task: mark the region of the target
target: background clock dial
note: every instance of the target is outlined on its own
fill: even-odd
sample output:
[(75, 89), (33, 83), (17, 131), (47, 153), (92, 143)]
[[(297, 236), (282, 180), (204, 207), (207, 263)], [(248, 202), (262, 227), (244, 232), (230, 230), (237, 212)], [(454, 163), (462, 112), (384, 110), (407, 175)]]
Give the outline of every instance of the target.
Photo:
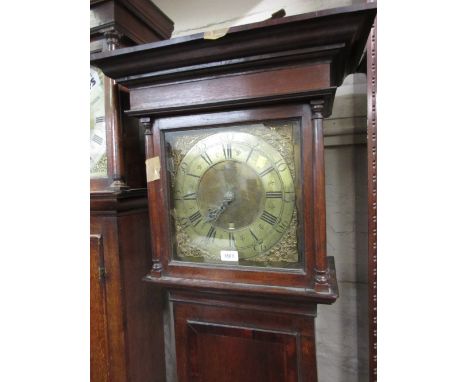
[(107, 176), (106, 136), (104, 88), (104, 77), (101, 71), (100, 71), (92, 67), (90, 69), (90, 171), (92, 177), (98, 177)]

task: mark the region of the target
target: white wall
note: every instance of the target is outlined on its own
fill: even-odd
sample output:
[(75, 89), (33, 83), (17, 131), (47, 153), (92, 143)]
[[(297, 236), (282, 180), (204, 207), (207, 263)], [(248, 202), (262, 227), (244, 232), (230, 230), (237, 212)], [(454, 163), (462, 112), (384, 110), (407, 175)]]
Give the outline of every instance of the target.
[(236, 0), (232, 1), (224, 0), (199, 0), (195, 1), (173, 0), (153, 0), (153, 2), (175, 22), (174, 37), (239, 25), (260, 21), (270, 18), (272, 13), (284, 8), (287, 16), (324, 9), (345, 6), (355, 3), (361, 3), (366, 1), (358, 0), (247, 0)]

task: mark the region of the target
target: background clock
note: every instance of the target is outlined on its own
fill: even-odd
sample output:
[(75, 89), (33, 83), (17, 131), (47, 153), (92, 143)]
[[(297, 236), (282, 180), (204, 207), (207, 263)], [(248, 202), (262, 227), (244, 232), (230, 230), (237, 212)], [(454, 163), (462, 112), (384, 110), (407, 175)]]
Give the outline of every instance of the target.
[(167, 161), (171, 168), (171, 195), (174, 207), (172, 232), (174, 241), (174, 257), (181, 260), (217, 263), (237, 261), (241, 264), (265, 266), (297, 266), (299, 261), (296, 192), (300, 192), (295, 181), (300, 167), (299, 155), (299, 123), (295, 121), (281, 121), (240, 125), (170, 133), (166, 134), (169, 149)]
[[(164, 359), (154, 356), (164, 352), (161, 332), (162, 324), (160, 297), (146, 285), (140, 279), (151, 265), (151, 254), (148, 217), (143, 145), (137, 121), (133, 121), (123, 114), (129, 103), (128, 90), (116, 83), (95, 66), (90, 66), (90, 378), (91, 382), (164, 381)], [(90, 0), (90, 52), (110, 52), (117, 48), (162, 40), (170, 37), (174, 24), (149, 0)]]
[(94, 178), (107, 176), (106, 134), (105, 113), (105, 107), (104, 76), (100, 70), (92, 67), (90, 67), (90, 176)]

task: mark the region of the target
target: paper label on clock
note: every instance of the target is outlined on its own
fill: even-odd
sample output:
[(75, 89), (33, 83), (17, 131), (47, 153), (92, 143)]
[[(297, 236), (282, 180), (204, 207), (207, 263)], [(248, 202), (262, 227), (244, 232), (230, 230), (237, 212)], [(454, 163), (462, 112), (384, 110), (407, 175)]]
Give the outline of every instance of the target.
[(238, 261), (238, 251), (230, 250), (221, 250), (220, 252), (222, 262), (223, 261)]
[(214, 30), (204, 32), (204, 39), (213, 40), (220, 38), (224, 36), (228, 33), (229, 29), (230, 28), (224, 28), (220, 29)]
[(148, 183), (152, 181), (154, 181), (160, 179), (160, 170), (161, 168), (159, 156), (155, 156), (157, 157), (150, 158), (145, 161), (146, 167), (146, 173), (147, 181)]

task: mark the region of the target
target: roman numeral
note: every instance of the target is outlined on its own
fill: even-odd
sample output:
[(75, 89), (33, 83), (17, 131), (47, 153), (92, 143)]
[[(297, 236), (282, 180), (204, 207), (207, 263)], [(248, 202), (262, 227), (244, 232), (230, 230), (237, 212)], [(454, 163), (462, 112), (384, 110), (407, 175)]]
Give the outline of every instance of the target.
[(183, 199), (186, 200), (196, 200), (197, 196), (197, 193), (195, 192), (191, 193), (190, 193), (183, 196)]
[(270, 167), (266, 169), (260, 173), (259, 174), (260, 177), (262, 177), (274, 170), (274, 168), (272, 167)]
[(95, 123), (99, 123), (104, 122), (104, 116), (100, 116), (95, 118)]
[(201, 155), (201, 157), (210, 167), (213, 163), (211, 159), (207, 153), (205, 153)]
[(278, 219), (277, 217), (273, 215), (266, 211), (263, 211), (263, 213), (260, 217), (260, 219), (271, 225), (275, 225)]
[(201, 221), (202, 216), (200, 212), (201, 211), (198, 211), (196, 212), (190, 216), (189, 217), (190, 222), (195, 226)]
[(251, 149), (248, 155), (246, 160), (244, 161), (247, 163), (251, 156), (254, 150), (254, 148), (251, 148)]
[(232, 148), (230, 143), (223, 145), (223, 149), (224, 157), (227, 159), (232, 159)]
[(96, 143), (100, 145), (103, 143), (103, 138), (95, 134), (94, 133), (92, 140)]
[(96, 99), (95, 97), (91, 103), (93, 106), (102, 99), (100, 97), (96, 97)]
[(257, 243), (258, 241), (259, 243), (259, 239), (258, 238), (250, 228), (249, 230), (251, 234)]
[(206, 239), (209, 240), (211, 239), (213, 242), (216, 236), (216, 229), (212, 226), (211, 226), (206, 236)]
[(231, 248), (235, 248), (235, 239), (233, 233), (229, 232), (228, 235), (229, 233), (229, 247)]
[(283, 196), (283, 192), (281, 191), (274, 191), (270, 192), (266, 192), (266, 197), (269, 198), (282, 198)]

